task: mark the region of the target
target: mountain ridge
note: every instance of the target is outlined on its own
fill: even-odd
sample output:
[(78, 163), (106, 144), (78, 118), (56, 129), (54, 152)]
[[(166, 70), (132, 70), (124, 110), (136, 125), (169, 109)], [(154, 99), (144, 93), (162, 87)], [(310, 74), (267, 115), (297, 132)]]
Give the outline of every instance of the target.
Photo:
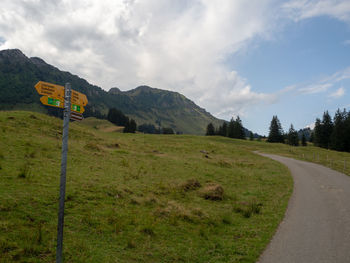
[(35, 92), (34, 85), (40, 80), (62, 85), (69, 81), (73, 88), (87, 95), (89, 102), (86, 108), (84, 115), (89, 116), (101, 117), (108, 114), (108, 108), (117, 108), (122, 111), (131, 118), (135, 119), (138, 124), (148, 123), (173, 128), (175, 131), (190, 134), (204, 134), (207, 124), (211, 122), (217, 126), (221, 124), (223, 120), (218, 119), (183, 95), (177, 92), (165, 90), (143, 85), (127, 91), (122, 91), (118, 88), (114, 87), (106, 91), (95, 85), (91, 84), (84, 79), (69, 72), (61, 71), (56, 67), (47, 63), (42, 59), (38, 57), (27, 57), (23, 52), (18, 49), (0, 50), (0, 109), (33, 109), (37, 111), (53, 113), (57, 114), (58, 110), (41, 105), (39, 101), (40, 96)]

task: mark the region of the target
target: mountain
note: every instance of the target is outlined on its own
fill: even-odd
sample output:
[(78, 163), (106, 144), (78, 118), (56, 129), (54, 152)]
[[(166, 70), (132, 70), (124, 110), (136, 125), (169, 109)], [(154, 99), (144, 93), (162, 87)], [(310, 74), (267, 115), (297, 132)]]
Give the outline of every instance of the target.
[(71, 82), (72, 88), (87, 95), (89, 101), (84, 116), (92, 116), (101, 117), (105, 116), (110, 108), (116, 108), (121, 110), (125, 114), (131, 118), (135, 119), (138, 124), (148, 123), (165, 127), (171, 127), (176, 131), (191, 134), (204, 134), (207, 124), (211, 122), (217, 126), (223, 122), (216, 118), (179, 93), (143, 86), (124, 92), (115, 87), (111, 89), (107, 92), (97, 86), (91, 84), (79, 77), (68, 72), (61, 71), (57, 68), (48, 64), (40, 58), (36, 57), (27, 58), (19, 49), (13, 49), (0, 51), (0, 110), (19, 109), (33, 110), (43, 112), (48, 112), (54, 114), (58, 114), (59, 110), (41, 105), (39, 97), (33, 86), (40, 80), (62, 85), (67, 82)]

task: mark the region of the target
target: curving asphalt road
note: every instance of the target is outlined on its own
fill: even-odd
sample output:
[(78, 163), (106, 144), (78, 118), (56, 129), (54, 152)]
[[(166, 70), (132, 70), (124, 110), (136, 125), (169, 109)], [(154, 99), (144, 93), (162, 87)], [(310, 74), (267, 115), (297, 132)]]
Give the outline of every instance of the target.
[(258, 261), (260, 263), (344, 263), (350, 262), (350, 177), (320, 165), (273, 155), (259, 153), (259, 154), (273, 159), (280, 162), (289, 168), (294, 180), (294, 190), (287, 209), (285, 217), (272, 240)]

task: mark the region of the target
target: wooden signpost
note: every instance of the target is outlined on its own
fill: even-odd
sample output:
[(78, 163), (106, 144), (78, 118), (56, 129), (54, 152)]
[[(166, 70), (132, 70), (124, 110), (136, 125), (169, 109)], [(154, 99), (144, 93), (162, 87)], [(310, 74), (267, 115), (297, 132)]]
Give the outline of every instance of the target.
[(84, 118), (82, 114), (85, 110), (83, 106), (86, 106), (88, 102), (86, 95), (71, 89), (71, 84), (66, 83), (65, 87), (58, 85), (41, 81), (39, 81), (35, 86), (35, 88), (40, 95), (44, 95), (39, 100), (45, 105), (64, 109), (63, 127), (62, 144), (61, 169), (60, 180), (59, 210), (58, 213), (57, 239), (56, 260), (57, 263), (62, 263), (63, 239), (64, 212), (66, 181), (66, 170), (67, 164), (68, 142), (69, 120), (81, 121)]

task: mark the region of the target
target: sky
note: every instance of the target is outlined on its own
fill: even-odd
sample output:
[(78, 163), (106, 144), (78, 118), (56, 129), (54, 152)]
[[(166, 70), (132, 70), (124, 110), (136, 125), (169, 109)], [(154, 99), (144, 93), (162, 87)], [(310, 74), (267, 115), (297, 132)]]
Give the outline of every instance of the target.
[(113, 86), (125, 91), (144, 85), (162, 89), (180, 92), (216, 117), (227, 120), (239, 115), (245, 127), (266, 136), (273, 115), (277, 115), (286, 132), (292, 123), (297, 130), (310, 125), (328, 109), (332, 116), (338, 107), (350, 110), (350, 0), (344, 0), (185, 0), (44, 0), (2, 0), (0, 7), (0, 50), (18, 48), (29, 57), (39, 57), (62, 70), (71, 72), (108, 91)]

